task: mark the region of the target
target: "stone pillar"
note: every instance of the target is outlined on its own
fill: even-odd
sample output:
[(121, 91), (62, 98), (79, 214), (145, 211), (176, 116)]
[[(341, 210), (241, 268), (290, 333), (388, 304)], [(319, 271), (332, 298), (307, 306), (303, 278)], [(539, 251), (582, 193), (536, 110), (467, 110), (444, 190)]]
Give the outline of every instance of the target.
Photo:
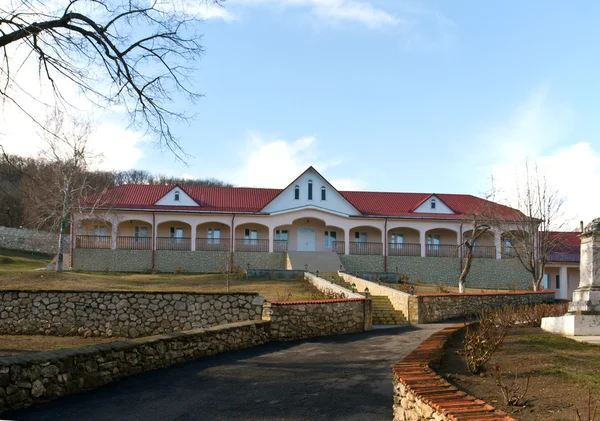
[(501, 260), (502, 256), (502, 240), (501, 242), (502, 232), (499, 230), (495, 230), (493, 231), (494, 237), (494, 245), (496, 249), (496, 258), (497, 260)]
[[(600, 335), (600, 218), (596, 218), (587, 226), (581, 236), (580, 282), (578, 287), (573, 293), (573, 297), (567, 314), (560, 317), (547, 317), (542, 319), (541, 328), (547, 331), (572, 336), (593, 336)], [(563, 267), (560, 268), (561, 283), (560, 294), (566, 286), (566, 266), (563, 279)]]
[(350, 249), (350, 229), (346, 229), (348, 230), (345, 230), (344, 238), (345, 244), (345, 255), (349, 255)]
[(579, 287), (574, 291), (571, 305), (569, 307), (569, 312), (593, 312), (600, 315), (600, 218), (596, 218), (590, 223), (580, 237), (581, 241), (580, 278)]
[(570, 297), (568, 297), (567, 267), (565, 266), (561, 266), (559, 270), (559, 279), (560, 285), (559, 283), (558, 299), (566, 300)]
[(196, 249), (196, 240), (197, 230), (197, 226), (196, 224), (192, 224), (191, 227), (191, 251), (195, 251)]
[(270, 227), (268, 229), (269, 248), (269, 252), (272, 253), (274, 252), (274, 229)]
[(426, 231), (420, 231), (420, 237), (421, 253), (421, 257), (426, 257), (426, 248), (427, 250), (426, 241)]

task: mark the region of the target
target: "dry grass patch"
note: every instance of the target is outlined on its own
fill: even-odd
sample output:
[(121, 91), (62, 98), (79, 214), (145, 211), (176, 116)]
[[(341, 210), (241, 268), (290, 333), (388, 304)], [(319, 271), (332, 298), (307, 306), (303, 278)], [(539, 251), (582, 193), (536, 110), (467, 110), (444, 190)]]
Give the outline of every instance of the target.
[(114, 342), (125, 340), (124, 338), (103, 338), (63, 337), (36, 335), (0, 335), (0, 356), (22, 355), (37, 352), (51, 351), (61, 349), (74, 348), (103, 343)]

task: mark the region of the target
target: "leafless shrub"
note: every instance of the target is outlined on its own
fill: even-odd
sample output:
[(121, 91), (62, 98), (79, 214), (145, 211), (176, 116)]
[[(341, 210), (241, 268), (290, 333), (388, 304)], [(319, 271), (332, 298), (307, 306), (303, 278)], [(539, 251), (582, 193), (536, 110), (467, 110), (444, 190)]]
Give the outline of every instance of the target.
[(576, 413), (577, 421), (595, 421), (596, 415), (600, 404), (598, 403), (597, 402), (592, 411), (592, 404), (591, 391), (588, 391), (588, 400), (587, 413), (587, 417), (586, 419), (582, 418), (581, 413), (580, 415), (579, 410), (576, 410)]
[(507, 332), (513, 321), (509, 322), (506, 309), (496, 310), (484, 309), (478, 312), (479, 323), (468, 325), (466, 329), (465, 337), (463, 341), (465, 358), (468, 369), (474, 374), (479, 373), (486, 362), (491, 358), (494, 353), (502, 343)]
[(524, 404), (523, 398), (524, 398), (528, 390), (531, 373), (527, 373), (525, 382), (519, 381), (518, 373), (515, 373), (514, 379), (508, 383), (504, 380), (499, 364), (495, 364), (493, 372), (493, 375), (495, 382), (502, 394), (504, 400), (504, 404), (510, 406), (523, 406)]
[(437, 293), (449, 293), (451, 292), (449, 288), (445, 285), (441, 283), (436, 283), (435, 288)]

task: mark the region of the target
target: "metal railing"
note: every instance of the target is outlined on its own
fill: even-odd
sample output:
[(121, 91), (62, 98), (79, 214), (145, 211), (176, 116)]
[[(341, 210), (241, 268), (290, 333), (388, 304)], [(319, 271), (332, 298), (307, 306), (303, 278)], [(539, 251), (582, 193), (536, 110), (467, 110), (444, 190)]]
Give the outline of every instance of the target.
[(196, 251), (230, 251), (230, 238), (196, 238), (195, 243), (195, 247)]
[(339, 254), (345, 254), (345, 241), (332, 241), (332, 251)]
[(355, 255), (383, 255), (383, 243), (369, 242), (350, 242), (350, 249), (349, 253)]
[(578, 253), (566, 253), (556, 252), (552, 252), (548, 254), (548, 259), (546, 259), (550, 262), (573, 262), (575, 263), (580, 262), (580, 254)]
[[(481, 246), (475, 245), (473, 248), (473, 252), (472, 257), (477, 258), (491, 258), (496, 259), (496, 246)], [(467, 253), (467, 249), (466, 246), (463, 246), (463, 257), (465, 257)]]
[(501, 259), (517, 258), (517, 254), (513, 246), (509, 246), (503, 245), (501, 249)]
[(269, 252), (269, 239), (235, 239), (235, 251), (244, 252)]
[(127, 236), (117, 236), (117, 249), (143, 250), (152, 250), (152, 237)]
[(458, 258), (458, 245), (428, 244), (426, 246), (426, 257), (449, 257)]
[(110, 249), (112, 244), (112, 236), (87, 235), (77, 235), (75, 248), (100, 249)]
[(388, 243), (388, 256), (421, 256), (421, 245), (417, 243)]
[(273, 251), (276, 252), (287, 252), (288, 250), (288, 240), (274, 240), (273, 243)]
[(156, 250), (174, 250), (191, 251), (191, 238), (175, 237), (156, 237)]

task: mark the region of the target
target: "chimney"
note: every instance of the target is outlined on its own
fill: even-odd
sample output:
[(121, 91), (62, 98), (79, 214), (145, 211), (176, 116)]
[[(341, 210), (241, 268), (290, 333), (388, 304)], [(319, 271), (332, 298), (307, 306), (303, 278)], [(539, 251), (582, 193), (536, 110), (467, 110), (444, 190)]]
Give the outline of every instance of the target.
[(583, 233), (584, 229), (584, 225), (583, 221), (580, 221), (580, 232)]

